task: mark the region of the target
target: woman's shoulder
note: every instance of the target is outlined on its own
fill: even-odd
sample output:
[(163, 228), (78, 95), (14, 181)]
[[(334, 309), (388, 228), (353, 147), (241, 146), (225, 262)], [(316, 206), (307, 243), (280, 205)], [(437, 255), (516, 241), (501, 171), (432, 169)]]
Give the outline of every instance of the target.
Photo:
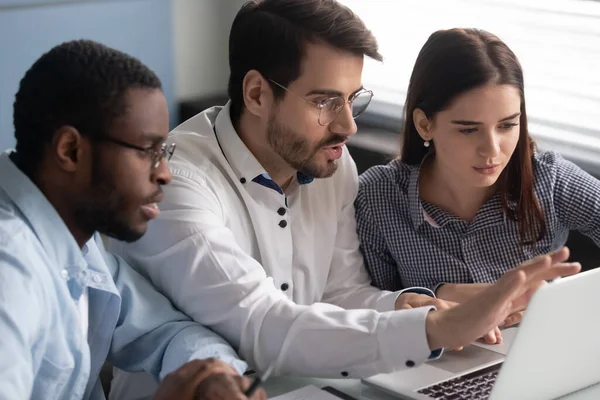
[(394, 213), (397, 221), (397, 213), (402, 211), (403, 207), (408, 207), (409, 202), (407, 201), (410, 181), (412, 172), (418, 173), (418, 166), (411, 166), (404, 163), (400, 160), (396, 159), (385, 165), (378, 165), (372, 167), (359, 176), (359, 187), (358, 194), (355, 201), (355, 207), (357, 215), (357, 219), (363, 222), (375, 220), (389, 220), (391, 216), (390, 213)]
[(581, 190), (585, 191), (589, 189), (591, 176), (572, 162), (566, 159), (559, 153), (555, 151), (536, 151), (532, 158), (535, 187), (538, 194), (551, 194), (556, 195), (556, 190), (562, 191), (566, 187), (576, 191)]
[(537, 150), (533, 153), (532, 160), (534, 167), (546, 169), (555, 169), (557, 165), (563, 163), (565, 160), (560, 153), (553, 151), (548, 150), (548, 151)]
[(387, 188), (394, 187), (401, 190), (406, 188), (410, 179), (411, 173), (418, 171), (418, 166), (413, 166), (406, 164), (399, 159), (395, 159), (385, 165), (378, 165), (370, 168), (359, 176), (359, 187), (363, 190), (368, 190), (383, 191)]
[(561, 177), (570, 175), (573, 172), (567, 172), (578, 168), (574, 164), (567, 160), (559, 153), (555, 151), (544, 151), (536, 150), (532, 157), (532, 163), (536, 182), (539, 184), (543, 182), (555, 184), (553, 183)]

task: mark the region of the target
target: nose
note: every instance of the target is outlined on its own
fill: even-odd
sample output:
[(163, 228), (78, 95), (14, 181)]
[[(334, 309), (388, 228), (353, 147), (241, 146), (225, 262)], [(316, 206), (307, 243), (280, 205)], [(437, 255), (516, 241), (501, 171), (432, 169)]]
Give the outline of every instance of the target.
[(486, 157), (494, 157), (498, 155), (500, 151), (500, 137), (496, 132), (492, 130), (493, 131), (486, 132), (482, 137), (479, 144), (479, 154)]
[(164, 158), (162, 158), (157, 168), (153, 172), (153, 181), (156, 181), (160, 185), (166, 185), (170, 183), (172, 179), (172, 175), (169, 168), (167, 160)]
[(347, 101), (342, 110), (336, 119), (329, 124), (329, 130), (334, 133), (338, 133), (343, 134), (349, 137), (353, 136), (357, 131), (357, 126), (355, 120), (352, 115), (352, 106)]

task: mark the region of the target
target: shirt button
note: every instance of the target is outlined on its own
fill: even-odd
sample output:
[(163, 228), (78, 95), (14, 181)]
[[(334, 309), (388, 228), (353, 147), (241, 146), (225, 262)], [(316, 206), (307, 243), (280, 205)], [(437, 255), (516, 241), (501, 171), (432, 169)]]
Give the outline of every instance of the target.
[(289, 285), (287, 283), (283, 283), (280, 288), (281, 288), (282, 291), (287, 291), (289, 289)]
[(277, 212), (280, 216), (281, 216), (285, 215), (286, 211), (287, 210), (283, 207), (282, 207), (278, 209)]
[(103, 281), (103, 278), (99, 275), (94, 275), (93, 277), (93, 281), (97, 283), (99, 283)]
[(414, 361), (410, 360), (406, 361), (405, 365), (410, 368), (414, 367), (415, 365)]
[(246, 183), (246, 180), (243, 176), (240, 180), (241, 183), (244, 184)]
[(348, 377), (349, 375), (350, 374), (346, 371), (342, 371), (341, 374), (343, 377)]
[(282, 220), (279, 222), (279, 226), (282, 228), (285, 228), (287, 226), (287, 222), (286, 220)]
[(67, 279), (69, 278), (69, 274), (67, 270), (65, 269), (64, 268), (61, 272), (61, 277), (66, 280)]

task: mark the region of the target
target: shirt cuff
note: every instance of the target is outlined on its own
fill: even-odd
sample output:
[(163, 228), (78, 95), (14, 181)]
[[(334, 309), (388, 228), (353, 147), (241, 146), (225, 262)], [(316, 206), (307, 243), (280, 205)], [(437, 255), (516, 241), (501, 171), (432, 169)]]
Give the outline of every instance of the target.
[[(380, 301), (377, 307), (377, 311), (382, 312), (391, 311), (395, 311), (395, 305), (396, 301), (401, 294), (406, 293), (413, 293), (426, 295), (434, 298), (436, 297), (434, 291), (424, 287), (412, 287), (391, 293), (392, 295), (386, 297)], [(437, 349), (430, 352), (428, 360), (435, 360), (441, 357), (443, 353), (443, 349)], [(430, 307), (427, 312), (431, 310), (435, 310), (435, 307)], [(426, 336), (426, 330), (424, 333), (425, 340), (427, 343)], [(402, 312), (406, 312), (410, 310), (402, 310)], [(427, 349), (429, 349), (428, 344), (427, 345)]]
[[(214, 354), (212, 357), (231, 366), (242, 376), (248, 369), (248, 365), (246, 362), (235, 356), (226, 355), (220, 354)], [(210, 358), (203, 354), (201, 355), (197, 355), (190, 358), (187, 362), (197, 359), (205, 359)]]
[(433, 350), (430, 354), (428, 358), (428, 360), (435, 360), (440, 359), (443, 354), (444, 349), (442, 347), (441, 349)]
[[(163, 358), (163, 363), (159, 378), (161, 381), (169, 373), (173, 372), (187, 362), (197, 359), (204, 360), (202, 359), (214, 358), (225, 363), (231, 365), (241, 376), (248, 369), (248, 365), (245, 361), (241, 360), (237, 353), (228, 345), (224, 345), (220, 343), (208, 343), (201, 348), (195, 351), (191, 351), (185, 348), (178, 352), (167, 352)], [(185, 354), (186, 350), (190, 353)]]
[[(413, 293), (427, 295), (436, 298), (435, 293), (438, 287), (445, 283), (439, 283), (433, 291), (427, 288), (421, 287), (413, 287), (402, 290), (398, 292), (398, 296), (396, 298), (403, 293)], [(431, 351), (428, 360), (434, 360), (439, 359), (442, 355), (444, 349), (438, 349)]]
[(222, 356), (221, 361), (222, 361), (230, 365), (241, 375), (243, 375), (248, 369), (248, 364), (240, 359), (231, 357), (231, 358), (227, 357), (223, 358)]
[(379, 322), (385, 325), (382, 329), (378, 329), (378, 339), (381, 351), (380, 357), (388, 366), (388, 370), (396, 370), (404, 368), (411, 368), (422, 364), (427, 361), (432, 354), (427, 340), (426, 325), (426, 320), (427, 314), (436, 308), (432, 306), (431, 306), (385, 313), (380, 317), (386, 319)]

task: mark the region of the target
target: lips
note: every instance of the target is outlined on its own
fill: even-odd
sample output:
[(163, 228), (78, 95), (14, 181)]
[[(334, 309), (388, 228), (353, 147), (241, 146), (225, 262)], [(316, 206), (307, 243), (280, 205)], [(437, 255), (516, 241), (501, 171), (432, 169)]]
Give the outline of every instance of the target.
[(477, 167), (473, 167), (474, 170), (479, 173), (485, 175), (491, 175), (495, 173), (496, 173), (500, 166), (500, 164), (491, 164), (493, 165), (488, 165)]
[(160, 211), (157, 204), (155, 203), (148, 203), (150, 204), (142, 205), (141, 209), (146, 218), (149, 220), (156, 218), (159, 215)]
[(160, 211), (158, 204), (163, 200), (164, 194), (161, 192), (154, 196), (151, 201), (141, 206), (141, 210), (145, 217), (149, 220), (156, 218), (159, 215)]
[(330, 160), (336, 160), (340, 158), (342, 154), (343, 149), (343, 145), (347, 142), (343, 141), (332, 145), (330, 145), (324, 146), (320, 149), (325, 152)]
[(321, 147), (324, 148), (339, 147), (343, 146), (346, 142), (346, 140), (338, 140), (333, 143), (327, 144)]
[(339, 146), (333, 146), (323, 147), (322, 149), (330, 160), (336, 160), (340, 158), (342, 154), (342, 145), (337, 145)]

